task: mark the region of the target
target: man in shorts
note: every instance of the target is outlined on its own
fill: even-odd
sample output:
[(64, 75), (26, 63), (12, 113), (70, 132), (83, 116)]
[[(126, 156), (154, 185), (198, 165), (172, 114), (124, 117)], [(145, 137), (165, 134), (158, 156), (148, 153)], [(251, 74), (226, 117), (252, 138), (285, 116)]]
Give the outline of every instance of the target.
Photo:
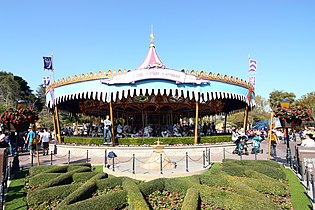
[(47, 129), (44, 129), (44, 130), (41, 136), (41, 140), (43, 144), (43, 156), (48, 155), (49, 147), (49, 141), (50, 135), (48, 131), (47, 133)]

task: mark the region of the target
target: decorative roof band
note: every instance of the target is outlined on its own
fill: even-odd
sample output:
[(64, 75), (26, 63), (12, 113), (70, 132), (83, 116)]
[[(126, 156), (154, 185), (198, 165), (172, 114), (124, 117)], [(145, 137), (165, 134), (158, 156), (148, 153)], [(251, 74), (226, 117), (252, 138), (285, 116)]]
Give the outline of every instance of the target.
[[(123, 70), (119, 69), (118, 71), (114, 70), (103, 71), (94, 72), (87, 73), (77, 74), (71, 77), (69, 75), (68, 77), (59, 79), (55, 81), (50, 85), (46, 87), (46, 93), (48, 92), (50, 88), (56, 88), (62, 86), (80, 82), (90, 81), (93, 80), (106, 79), (111, 78), (116, 75), (125, 74), (130, 71), (133, 71), (131, 70)], [(184, 69), (180, 71), (191, 75), (193, 75), (197, 77), (197, 78), (215, 81), (223, 82), (248, 88), (254, 88), (250, 83), (245, 80), (236, 77), (225, 75), (219, 74), (221, 73), (204, 72), (203, 70), (199, 72), (194, 70), (184, 70)]]

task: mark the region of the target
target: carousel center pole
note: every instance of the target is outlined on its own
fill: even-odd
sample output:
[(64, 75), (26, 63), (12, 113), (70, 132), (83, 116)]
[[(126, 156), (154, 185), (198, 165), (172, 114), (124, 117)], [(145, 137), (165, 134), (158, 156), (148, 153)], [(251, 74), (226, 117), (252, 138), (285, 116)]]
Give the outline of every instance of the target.
[(114, 125), (113, 112), (112, 103), (112, 99), (110, 102), (110, 120), (112, 124), (111, 127), (111, 132), (112, 136), (111, 134), (112, 142), (112, 146), (115, 146), (115, 142), (114, 129)]
[(196, 102), (196, 109), (195, 124), (195, 133), (194, 140), (194, 144), (197, 144), (198, 142), (198, 122), (199, 108), (199, 104), (197, 100)]

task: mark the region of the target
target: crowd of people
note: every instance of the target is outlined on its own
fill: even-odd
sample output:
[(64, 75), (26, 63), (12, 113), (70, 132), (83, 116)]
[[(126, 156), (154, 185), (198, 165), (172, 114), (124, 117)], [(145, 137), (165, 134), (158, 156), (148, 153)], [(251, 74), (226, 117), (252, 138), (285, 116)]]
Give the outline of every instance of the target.
[(37, 128), (33, 126), (27, 131), (18, 133), (18, 137), (16, 132), (2, 131), (0, 131), (0, 147), (4, 148), (8, 148), (8, 151), (9, 155), (13, 155), (16, 152), (30, 152), (30, 155), (33, 155), (36, 149), (38, 150), (42, 150), (42, 154), (44, 155), (48, 155), (49, 145), (49, 143), (52, 138), (52, 133), (50, 132), (45, 128)]

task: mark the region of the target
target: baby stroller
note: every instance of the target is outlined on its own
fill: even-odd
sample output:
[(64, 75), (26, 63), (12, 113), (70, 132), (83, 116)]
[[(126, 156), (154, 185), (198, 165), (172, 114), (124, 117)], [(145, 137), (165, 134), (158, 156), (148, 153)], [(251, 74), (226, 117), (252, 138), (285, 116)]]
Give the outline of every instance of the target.
[(233, 150), (233, 154), (244, 155), (242, 154), (249, 155), (247, 143), (248, 139), (249, 138), (245, 135), (240, 135), (234, 143), (236, 144), (236, 147), (234, 151)]
[(263, 153), (263, 149), (260, 149), (260, 145), (263, 139), (261, 137), (257, 136), (256, 135), (253, 139), (252, 149), (251, 154)]

